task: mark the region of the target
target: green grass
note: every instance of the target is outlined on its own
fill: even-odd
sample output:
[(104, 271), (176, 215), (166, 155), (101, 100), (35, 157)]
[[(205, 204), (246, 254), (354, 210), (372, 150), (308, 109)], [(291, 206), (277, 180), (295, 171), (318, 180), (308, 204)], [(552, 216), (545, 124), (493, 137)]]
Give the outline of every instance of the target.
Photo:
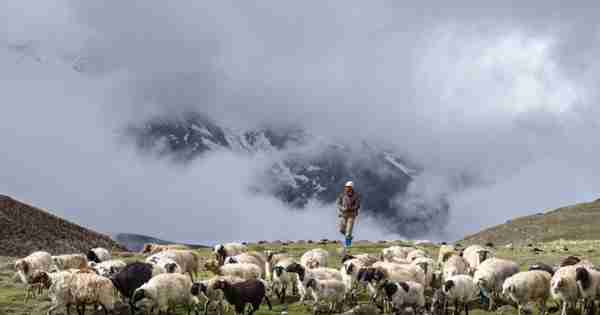
[[(510, 259), (518, 262), (524, 271), (531, 263), (542, 261), (551, 264), (556, 263), (566, 256), (573, 255), (585, 257), (596, 264), (600, 264), (600, 251), (595, 250), (600, 247), (600, 241), (557, 241), (537, 243), (534, 245), (543, 250), (542, 254), (536, 254), (532, 251), (532, 247), (516, 247), (512, 249), (501, 247), (496, 248), (498, 257)], [(24, 287), (13, 279), (14, 275), (12, 264), (13, 259), (5, 257), (0, 257), (0, 315), (11, 314), (44, 314), (50, 304), (44, 297), (38, 297), (24, 304)], [(270, 246), (251, 246), (252, 250), (264, 251), (268, 249), (287, 252), (293, 256), (298, 257), (307, 250), (316, 247), (321, 247), (329, 251), (332, 255), (330, 262), (330, 267), (339, 268), (340, 264), (339, 245), (331, 244), (326, 245), (306, 244), (274, 247)], [(381, 249), (391, 244), (358, 244), (353, 248), (352, 253), (379, 253)], [(271, 315), (280, 314), (284, 306), (274, 297), (270, 299), (274, 303), (272, 312), (263, 305), (257, 315)], [(297, 303), (291, 303), (288, 310), (289, 314), (296, 314), (300, 315), (311, 314), (310, 307)], [(428, 251), (433, 257), (437, 258), (437, 246), (427, 246), (422, 248)], [(211, 257), (210, 250), (198, 250), (202, 257)], [(131, 256), (123, 258), (128, 261), (144, 259), (140, 256)], [(481, 310), (474, 310), (469, 314), (478, 315), (489, 314)], [(213, 276), (208, 272), (202, 272), (199, 277), (206, 278)], [(508, 308), (507, 314), (516, 314), (515, 309)], [(119, 314), (128, 314), (126, 309), (119, 309)], [(181, 315), (186, 313), (182, 308), (176, 312)], [(362, 295), (361, 302), (366, 302), (366, 296)], [(91, 309), (89, 308), (87, 314), (92, 314)], [(566, 246), (569, 251), (563, 251)]]

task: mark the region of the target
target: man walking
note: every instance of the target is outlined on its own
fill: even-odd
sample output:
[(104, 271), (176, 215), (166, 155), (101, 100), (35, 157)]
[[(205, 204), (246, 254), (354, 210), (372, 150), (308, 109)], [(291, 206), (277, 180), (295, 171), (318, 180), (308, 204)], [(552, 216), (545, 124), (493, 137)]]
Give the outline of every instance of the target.
[(345, 249), (351, 247), (353, 237), (352, 236), (353, 227), (360, 208), (360, 199), (358, 193), (354, 191), (353, 186), (354, 186), (352, 181), (348, 181), (344, 186), (344, 190), (338, 197), (336, 201), (339, 222), (338, 227), (341, 234), (345, 236)]

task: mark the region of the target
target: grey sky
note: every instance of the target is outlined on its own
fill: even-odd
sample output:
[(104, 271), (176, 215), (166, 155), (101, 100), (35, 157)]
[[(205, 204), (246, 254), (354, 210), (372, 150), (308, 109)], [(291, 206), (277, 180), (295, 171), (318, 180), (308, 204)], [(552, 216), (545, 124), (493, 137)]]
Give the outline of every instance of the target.
[[(600, 183), (598, 120), (600, 116), (598, 86), (600, 67), (596, 59), (600, 52), (600, 8), (596, 1), (580, 1), (569, 6), (560, 1), (508, 1), (492, 5), (478, 1), (454, 1), (445, 8), (437, 1), (422, 1), (418, 4), (395, 1), (261, 1), (175, 2), (157, 1), (8, 1), (0, 5), (0, 81), (4, 86), (0, 140), (5, 154), (0, 155), (0, 192), (52, 209), (78, 222), (106, 231), (131, 231), (184, 240), (309, 237), (309, 228), (321, 222), (320, 206), (304, 215), (308, 223), (292, 228), (280, 224), (292, 215), (278, 201), (263, 197), (249, 196), (245, 188), (268, 163), (269, 157), (242, 157), (218, 152), (186, 169), (135, 155), (132, 148), (120, 141), (119, 133), (123, 126), (158, 112), (176, 113), (194, 108), (231, 126), (252, 126), (260, 124), (298, 124), (316, 134), (334, 137), (349, 143), (361, 139), (392, 146), (422, 164), (427, 171), (410, 190), (421, 197), (450, 193), (452, 216), (446, 236), (457, 237), (517, 215), (598, 198)], [(269, 228), (258, 232), (244, 223), (243, 209), (257, 209), (256, 220), (269, 220)], [(477, 179), (478, 186), (455, 187), (456, 176), (466, 173)], [(78, 58), (87, 64), (86, 73), (74, 72), (69, 66)], [(363, 229), (374, 237), (385, 237), (374, 225)], [(323, 224), (323, 235), (330, 233)]]

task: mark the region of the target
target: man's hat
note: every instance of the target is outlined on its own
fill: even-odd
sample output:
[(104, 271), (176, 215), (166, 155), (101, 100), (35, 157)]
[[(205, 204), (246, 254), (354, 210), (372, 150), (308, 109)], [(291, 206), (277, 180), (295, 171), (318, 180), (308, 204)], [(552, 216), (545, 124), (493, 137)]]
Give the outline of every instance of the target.
[(349, 181), (345, 183), (344, 187), (353, 187), (353, 182), (351, 181)]

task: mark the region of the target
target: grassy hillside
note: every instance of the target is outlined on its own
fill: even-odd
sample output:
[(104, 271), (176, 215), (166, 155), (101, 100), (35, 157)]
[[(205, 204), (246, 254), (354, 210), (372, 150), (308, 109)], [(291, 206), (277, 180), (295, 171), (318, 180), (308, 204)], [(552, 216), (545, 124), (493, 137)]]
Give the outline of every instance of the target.
[[(531, 247), (525, 246), (511, 249), (503, 247), (497, 248), (497, 256), (515, 260), (521, 265), (522, 269), (535, 262), (541, 261), (552, 264), (556, 263), (566, 256), (575, 255), (586, 257), (596, 264), (600, 264), (600, 241), (555, 241), (535, 244), (544, 252), (538, 253), (534, 252)], [(23, 302), (24, 294), (23, 286), (13, 280), (12, 258), (4, 257), (0, 259), (0, 314), (44, 314), (50, 304), (43, 298), (37, 298), (27, 303)], [(252, 249), (260, 251), (270, 249), (285, 251), (297, 257), (307, 250), (318, 246), (326, 249), (334, 256), (329, 265), (336, 268), (340, 266), (338, 250), (339, 246), (335, 244), (321, 245), (307, 244), (305, 245), (271, 246), (251, 245)], [(353, 250), (354, 253), (377, 253), (383, 248), (392, 244), (372, 243), (358, 244)], [(296, 314), (300, 315), (311, 314), (309, 306), (298, 303), (291, 303), (289, 307), (289, 314)], [(271, 312), (263, 305), (257, 315), (279, 315), (284, 307), (273, 297), (274, 308)], [(438, 250), (437, 246), (422, 247), (435, 258)], [(129, 261), (143, 258), (143, 257), (130, 254), (126, 254), (125, 259)], [(197, 250), (204, 258), (211, 255), (208, 249)], [(475, 310), (469, 314), (482, 315), (489, 314), (481, 310)], [(117, 314), (127, 314), (127, 308), (119, 307)], [(508, 307), (504, 310), (508, 314), (517, 314), (512, 308)], [(212, 275), (204, 271), (200, 276), (206, 278)], [(185, 310), (181, 309), (176, 314), (185, 314)], [(366, 302), (366, 297), (362, 296), (361, 302)]]
[(466, 244), (491, 242), (495, 244), (506, 244), (510, 243), (519, 244), (526, 244), (540, 242), (548, 242), (561, 239), (568, 240), (600, 240), (600, 200), (588, 203), (584, 203), (510, 220), (503, 224), (486, 229), (472, 235), (465, 237), (464, 241)]

